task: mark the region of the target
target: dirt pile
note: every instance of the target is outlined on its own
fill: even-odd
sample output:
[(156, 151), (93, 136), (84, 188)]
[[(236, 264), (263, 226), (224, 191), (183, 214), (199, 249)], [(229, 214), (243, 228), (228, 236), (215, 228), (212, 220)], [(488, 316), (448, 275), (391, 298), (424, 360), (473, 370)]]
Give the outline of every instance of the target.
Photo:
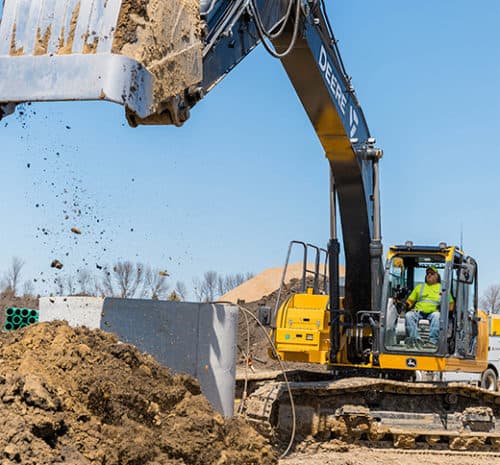
[(18, 463), (40, 465), (57, 463), (122, 465), (199, 464), (274, 464), (276, 459), (269, 445), (248, 425), (239, 420), (226, 420), (214, 411), (200, 391), (199, 383), (187, 375), (174, 375), (150, 356), (141, 353), (131, 345), (120, 343), (114, 335), (81, 327), (73, 328), (62, 322), (35, 324), (18, 331), (0, 334), (0, 463), (5, 464)]

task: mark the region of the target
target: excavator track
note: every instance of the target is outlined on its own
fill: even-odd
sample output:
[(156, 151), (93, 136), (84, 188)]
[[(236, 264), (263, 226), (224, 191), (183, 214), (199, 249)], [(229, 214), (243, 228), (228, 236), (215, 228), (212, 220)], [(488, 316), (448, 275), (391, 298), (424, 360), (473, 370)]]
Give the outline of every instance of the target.
[(290, 381), (289, 385), (292, 395), (295, 414), (294, 420), (287, 384), (283, 381), (266, 381), (246, 398), (244, 411), (248, 420), (254, 423), (261, 432), (279, 441), (287, 441), (294, 431), (296, 441), (311, 438), (319, 442), (339, 439), (349, 443), (367, 444), (373, 447), (393, 447), (403, 449), (432, 449), (439, 450), (500, 452), (500, 394), (462, 383), (416, 383), (374, 378), (350, 378), (337, 380), (301, 381)]

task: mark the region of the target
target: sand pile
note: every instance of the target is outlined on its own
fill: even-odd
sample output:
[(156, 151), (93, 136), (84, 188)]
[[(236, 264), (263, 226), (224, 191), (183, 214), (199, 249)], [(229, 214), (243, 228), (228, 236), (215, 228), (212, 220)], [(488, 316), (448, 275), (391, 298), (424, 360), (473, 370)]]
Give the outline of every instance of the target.
[[(265, 270), (228, 292), (219, 299), (222, 301), (227, 301), (235, 303), (254, 302), (264, 298), (272, 294), (279, 289), (283, 275), (284, 267), (273, 267)], [(286, 283), (294, 282), (293, 286), (297, 287), (296, 282), (302, 278), (303, 272), (303, 262), (299, 262), (288, 265), (285, 280)], [(340, 266), (340, 276), (344, 276), (345, 272), (344, 267)], [(314, 264), (308, 264), (307, 269), (314, 270)]]
[(186, 375), (174, 375), (150, 356), (141, 353), (133, 346), (120, 343), (114, 335), (97, 330), (70, 327), (61, 321), (34, 325), (15, 332), (0, 334), (0, 463), (5, 464), (18, 463), (40, 465), (57, 463), (122, 465), (199, 464), (272, 464), (277, 462), (269, 444), (248, 425), (239, 420), (226, 420), (213, 410), (194, 379)]

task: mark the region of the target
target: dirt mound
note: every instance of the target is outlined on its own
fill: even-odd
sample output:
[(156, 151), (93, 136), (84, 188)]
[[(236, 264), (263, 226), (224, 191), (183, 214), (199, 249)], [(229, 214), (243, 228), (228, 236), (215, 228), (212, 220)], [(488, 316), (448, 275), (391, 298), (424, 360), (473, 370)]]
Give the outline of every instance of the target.
[(270, 445), (249, 426), (240, 420), (226, 420), (214, 411), (200, 390), (199, 384), (188, 375), (174, 375), (150, 356), (141, 353), (131, 345), (120, 343), (114, 335), (97, 330), (90, 330), (84, 327), (73, 328), (62, 322), (35, 324), (18, 331), (0, 334), (0, 455), (2, 464), (20, 463), (41, 465), (57, 463), (122, 465), (199, 464), (272, 464), (277, 462)]

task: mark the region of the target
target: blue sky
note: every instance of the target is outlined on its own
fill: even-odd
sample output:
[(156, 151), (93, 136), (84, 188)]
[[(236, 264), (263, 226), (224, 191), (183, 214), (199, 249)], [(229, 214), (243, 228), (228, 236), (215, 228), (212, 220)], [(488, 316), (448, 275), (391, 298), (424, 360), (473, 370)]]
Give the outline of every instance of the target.
[[(194, 109), (190, 120), (182, 127), (128, 127), (121, 106), (102, 102), (36, 104), (0, 122), (3, 158), (0, 211), (0, 271), (7, 268), (13, 255), (25, 259), (24, 279), (51, 279), (56, 274), (49, 266), (53, 258), (61, 259), (66, 273), (121, 259), (139, 260), (169, 271), (173, 282), (180, 280), (192, 288), (192, 279), (211, 269), (223, 274), (258, 271), (283, 264), (288, 243), (292, 238), (325, 245), (329, 235), (328, 166), (319, 142), (279, 62), (259, 47)], [(385, 154), (381, 163), (382, 228), (384, 247), (410, 239), (419, 244), (459, 243), (462, 227), (465, 250), (479, 261), (481, 290), (500, 281), (498, 243), (500, 224), (500, 156), (496, 138), (500, 133), (500, 94), (497, 89), (500, 73), (500, 4), (497, 0), (421, 2), (340, 0), (328, 2), (330, 17), (341, 52), (372, 133)], [(68, 232), (72, 226), (83, 230), (80, 237)], [(52, 290), (47, 282), (40, 292)]]

